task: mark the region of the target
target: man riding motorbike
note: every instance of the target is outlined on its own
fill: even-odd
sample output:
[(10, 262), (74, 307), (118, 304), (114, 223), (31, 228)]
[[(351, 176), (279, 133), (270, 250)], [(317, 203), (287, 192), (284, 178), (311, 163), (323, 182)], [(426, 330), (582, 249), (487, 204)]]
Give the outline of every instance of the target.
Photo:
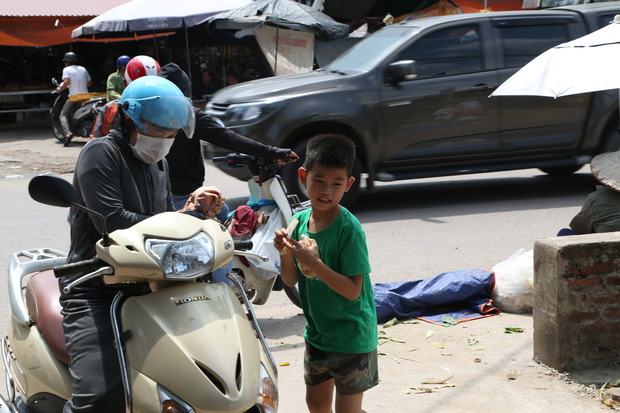
[(60, 120), (65, 137), (64, 146), (68, 146), (73, 138), (73, 134), (70, 129), (69, 120), (73, 107), (77, 102), (72, 102), (71, 97), (75, 95), (88, 92), (88, 87), (92, 86), (93, 82), (87, 70), (82, 66), (77, 65), (78, 57), (74, 52), (67, 52), (64, 56), (63, 61), (65, 64), (62, 74), (63, 82), (55, 89), (59, 93), (68, 88), (69, 90), (69, 98), (64, 105), (60, 115)]
[[(177, 132), (183, 128), (188, 137), (193, 135), (195, 117), (191, 102), (171, 81), (155, 76), (146, 76), (133, 82), (125, 89), (120, 100), (121, 127), (102, 139), (91, 140), (80, 153), (76, 166), (73, 184), (78, 194), (77, 202), (105, 215), (109, 231), (129, 227), (155, 214), (173, 210), (167, 162), (164, 158), (174, 141)], [(99, 277), (71, 289), (70, 293), (61, 295), (63, 325), (73, 388), (72, 398), (64, 405), (64, 412), (121, 412), (125, 410), (124, 394), (117, 353), (114, 347), (113, 332), (109, 314), (111, 302), (118, 289), (104, 284)], [(95, 245), (103, 231), (101, 222), (76, 207), (72, 207), (69, 216), (71, 227), (71, 244), (67, 262), (74, 262), (95, 257)], [(197, 203), (192, 203), (188, 209), (194, 213), (212, 214), (218, 212), (225, 201), (223, 197), (210, 205), (204, 205), (196, 212)], [(59, 282), (61, 289), (82, 274), (61, 278)]]

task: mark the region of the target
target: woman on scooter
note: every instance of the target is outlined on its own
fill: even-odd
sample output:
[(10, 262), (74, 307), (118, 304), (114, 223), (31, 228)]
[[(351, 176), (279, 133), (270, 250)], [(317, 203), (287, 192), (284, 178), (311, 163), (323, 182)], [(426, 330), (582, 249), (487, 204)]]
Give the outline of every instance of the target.
[[(195, 119), (191, 101), (171, 81), (155, 76), (145, 76), (133, 82), (125, 89), (120, 100), (121, 128), (100, 139), (91, 140), (80, 153), (75, 170), (73, 184), (78, 194), (77, 202), (104, 215), (109, 231), (129, 227), (155, 214), (173, 210), (167, 164), (164, 157), (168, 152), (178, 131), (182, 129), (188, 136), (192, 137)], [(125, 400), (109, 314), (111, 302), (118, 289), (104, 284), (101, 279), (94, 279), (73, 288), (70, 293), (61, 295), (61, 300), (66, 347), (70, 358), (69, 369), (72, 377), (73, 391), (72, 397), (64, 407), (64, 412), (125, 412)], [(69, 216), (71, 227), (71, 244), (67, 262), (74, 262), (95, 257), (95, 245), (103, 231), (99, 220), (72, 206)], [(219, 211), (225, 200), (221, 196), (209, 205), (203, 205), (198, 212), (211, 215)], [(60, 278), (61, 289), (79, 276)], [(197, 203), (190, 203), (188, 210), (195, 211)], [(204, 199), (204, 194), (194, 193), (195, 198)]]

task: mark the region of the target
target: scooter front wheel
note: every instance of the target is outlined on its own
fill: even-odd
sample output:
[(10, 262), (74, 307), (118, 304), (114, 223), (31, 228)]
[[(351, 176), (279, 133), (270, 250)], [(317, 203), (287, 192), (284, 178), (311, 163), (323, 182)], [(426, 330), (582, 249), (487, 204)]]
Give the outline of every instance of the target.
[(299, 292), (296, 286), (290, 287), (286, 285), (284, 285), (283, 289), (287, 296), (291, 301), (293, 304), (300, 308), (301, 308), (301, 303), (300, 299)]

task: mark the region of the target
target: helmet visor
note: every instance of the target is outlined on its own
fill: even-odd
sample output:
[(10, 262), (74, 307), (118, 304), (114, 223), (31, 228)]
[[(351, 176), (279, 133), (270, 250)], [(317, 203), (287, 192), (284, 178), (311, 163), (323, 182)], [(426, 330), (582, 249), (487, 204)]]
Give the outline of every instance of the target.
[(169, 135), (173, 132), (183, 129), (188, 138), (192, 138), (195, 127), (195, 113), (191, 99), (184, 96), (154, 96), (149, 98), (139, 99), (127, 99), (124, 103), (124, 108), (125, 112), (144, 133), (154, 134), (153, 132), (164, 137)]

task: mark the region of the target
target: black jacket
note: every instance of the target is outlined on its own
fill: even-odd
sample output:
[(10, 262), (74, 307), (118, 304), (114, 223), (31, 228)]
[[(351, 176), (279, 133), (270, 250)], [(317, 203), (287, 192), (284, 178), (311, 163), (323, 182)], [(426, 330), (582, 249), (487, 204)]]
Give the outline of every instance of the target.
[[(170, 179), (173, 194), (180, 195), (189, 194), (204, 184), (205, 178), (204, 162), (202, 157), (200, 140), (202, 140), (232, 151), (256, 156), (271, 160), (281, 159), (290, 153), (290, 149), (284, 149), (268, 146), (245, 137), (223, 127), (210, 117), (201, 109), (195, 108), (196, 124), (193, 139), (188, 139), (183, 130), (179, 131), (169, 153), (166, 157), (170, 170)], [(191, 94), (188, 77), (178, 65), (171, 63), (162, 67), (160, 74), (158, 75), (175, 83), (188, 98)]]
[[(92, 140), (82, 149), (76, 165), (73, 183), (78, 195), (77, 203), (81, 204), (104, 215), (106, 219), (108, 231), (127, 228), (157, 213), (173, 210), (167, 163), (163, 160), (155, 164), (146, 164), (134, 156), (128, 143), (120, 130), (114, 130), (106, 137)], [(68, 263), (95, 257), (95, 243), (101, 238), (102, 230), (101, 221), (72, 206), (68, 217), (71, 227), (71, 242)]]

